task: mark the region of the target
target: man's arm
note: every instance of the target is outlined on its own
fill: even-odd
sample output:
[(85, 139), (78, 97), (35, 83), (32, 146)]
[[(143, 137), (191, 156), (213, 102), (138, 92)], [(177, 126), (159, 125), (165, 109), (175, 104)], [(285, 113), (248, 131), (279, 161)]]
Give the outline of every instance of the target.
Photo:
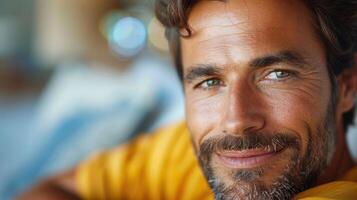
[(47, 199), (56, 200), (71, 200), (80, 199), (78, 192), (76, 188), (75, 179), (75, 170), (71, 170), (66, 172), (65, 172), (40, 182), (16, 198), (16, 199), (21, 200), (49, 200)]

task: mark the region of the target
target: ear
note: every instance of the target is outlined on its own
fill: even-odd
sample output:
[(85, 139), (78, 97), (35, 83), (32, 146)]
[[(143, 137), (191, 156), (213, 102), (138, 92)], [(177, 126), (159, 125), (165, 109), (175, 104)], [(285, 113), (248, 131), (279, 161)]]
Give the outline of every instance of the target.
[(338, 100), (339, 98), (338, 105), (338, 110), (342, 113), (348, 112), (348, 111), (352, 109), (355, 103), (357, 92), (357, 52), (354, 57), (355, 59), (355, 63), (353, 68), (345, 70), (337, 77), (339, 90), (338, 91)]

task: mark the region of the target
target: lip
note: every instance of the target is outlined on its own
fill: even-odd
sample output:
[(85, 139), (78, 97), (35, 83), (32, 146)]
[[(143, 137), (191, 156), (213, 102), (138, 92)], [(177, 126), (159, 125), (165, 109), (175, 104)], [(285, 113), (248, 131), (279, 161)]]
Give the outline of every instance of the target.
[(219, 159), (226, 167), (230, 168), (239, 169), (248, 168), (252, 168), (260, 166), (268, 162), (269, 161), (274, 159), (283, 149), (282, 149), (278, 151), (268, 151), (260, 149), (251, 149), (253, 150), (232, 151), (225, 151), (217, 152), (216, 154)]

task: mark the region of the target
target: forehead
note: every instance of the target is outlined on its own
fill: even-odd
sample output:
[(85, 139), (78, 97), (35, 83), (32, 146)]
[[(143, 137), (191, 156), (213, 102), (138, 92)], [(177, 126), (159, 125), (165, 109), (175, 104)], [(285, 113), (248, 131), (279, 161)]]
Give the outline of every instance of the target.
[(296, 0), (251, 0), (247, 1), (243, 0), (229, 0), (225, 2), (219, 1), (201, 1), (194, 6), (189, 16), (189, 24), (194, 34), (188, 38), (181, 38), (183, 65), (187, 66), (201, 62), (203, 58), (208, 62), (219, 64), (227, 64), (232, 63), (247, 62), (255, 56), (262, 55), (273, 51), (290, 50), (301, 51), (302, 54), (305, 53), (307, 57), (311, 56), (309, 50), (314, 50), (322, 48), (319, 40), (314, 31), (311, 14), (302, 1)]
[(264, 24), (279, 24), (286, 21), (295, 20), (300, 21), (302, 16), (310, 15), (302, 0), (229, 0), (225, 1), (217, 0), (202, 0), (195, 4), (189, 16), (189, 20), (190, 24), (194, 25), (198, 30), (210, 25), (221, 25), (221, 26), (251, 22), (255, 22), (255, 25)]

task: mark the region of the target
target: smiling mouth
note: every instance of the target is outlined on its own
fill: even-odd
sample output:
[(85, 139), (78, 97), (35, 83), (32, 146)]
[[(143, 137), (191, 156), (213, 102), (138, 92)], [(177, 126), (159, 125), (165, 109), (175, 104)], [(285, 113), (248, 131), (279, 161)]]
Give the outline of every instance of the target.
[(216, 154), (219, 159), (226, 167), (231, 168), (237, 169), (252, 168), (257, 167), (263, 165), (268, 162), (274, 160), (274, 158), (284, 150), (284, 148), (275, 151), (273, 150), (256, 149), (252, 149), (237, 151), (221, 151), (216, 153)]

